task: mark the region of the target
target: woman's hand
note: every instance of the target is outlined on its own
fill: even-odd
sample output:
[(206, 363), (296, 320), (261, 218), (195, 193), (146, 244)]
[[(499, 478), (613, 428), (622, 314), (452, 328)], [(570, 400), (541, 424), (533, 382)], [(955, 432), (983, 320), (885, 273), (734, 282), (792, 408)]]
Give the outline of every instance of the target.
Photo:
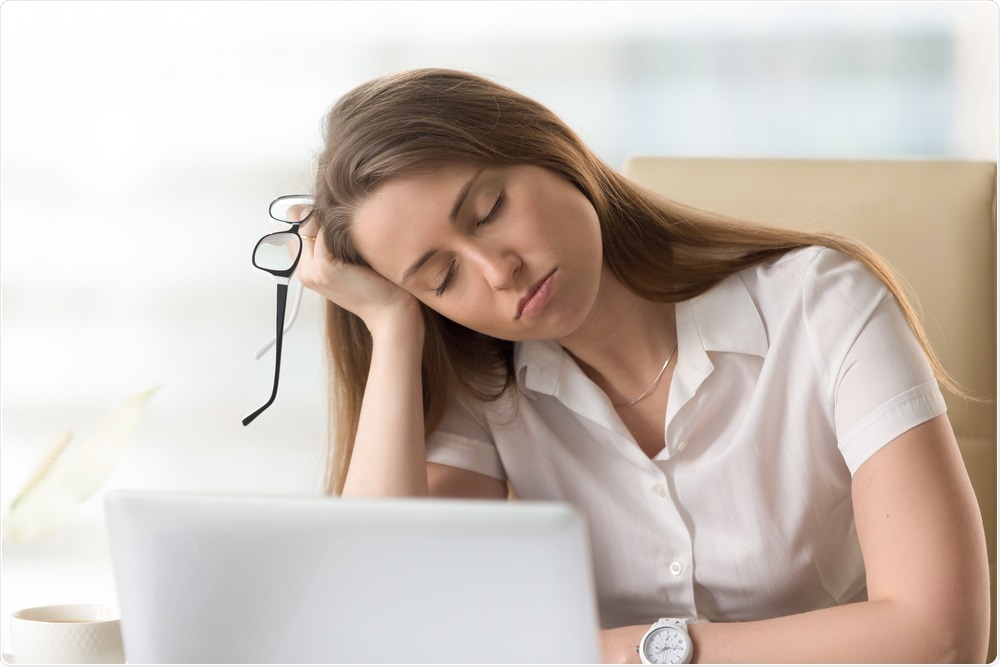
[(415, 297), (369, 268), (346, 263), (334, 257), (326, 247), (322, 233), (312, 236), (317, 230), (311, 227), (302, 232), (303, 249), (295, 273), (304, 286), (361, 318), (372, 333), (382, 325), (401, 317), (410, 318), (421, 324), (419, 303)]

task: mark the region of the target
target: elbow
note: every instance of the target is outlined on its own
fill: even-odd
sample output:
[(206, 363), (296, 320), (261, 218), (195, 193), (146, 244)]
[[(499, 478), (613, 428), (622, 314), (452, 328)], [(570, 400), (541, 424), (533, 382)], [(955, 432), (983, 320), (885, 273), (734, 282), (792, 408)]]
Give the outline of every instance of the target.
[(986, 662), (989, 636), (989, 631), (975, 633), (956, 631), (950, 633), (946, 630), (938, 629), (939, 639), (934, 645), (930, 646), (924, 662), (928, 664), (982, 664)]
[(982, 582), (969, 591), (962, 601), (961, 612), (956, 614), (957, 619), (950, 643), (952, 656), (949, 662), (984, 664), (987, 660), (992, 624), (990, 575), (987, 568), (982, 568), (986, 571)]
[(982, 664), (986, 662), (990, 635), (991, 612), (988, 588), (983, 595), (970, 596), (975, 599), (967, 599), (961, 611), (944, 607), (925, 617), (921, 633), (924, 638), (924, 656), (920, 661), (929, 664), (933, 663), (964, 664)]
[(989, 605), (989, 598), (987, 594), (984, 612), (975, 615), (969, 614), (971, 618), (967, 618), (965, 627), (955, 632), (949, 647), (950, 656), (947, 662), (951, 663), (982, 664), (986, 663), (990, 637), (991, 615)]
[(886, 640), (885, 646), (892, 649), (874, 661), (928, 664), (982, 664), (986, 662), (990, 638), (991, 620), (991, 599), (988, 578), (984, 584), (971, 576), (968, 581), (947, 585), (918, 588), (920, 594), (907, 600), (881, 601), (894, 611), (882, 617), (888, 622), (876, 631)]
[(969, 551), (954, 569), (953, 577), (939, 578), (936, 584), (924, 585), (923, 592), (910, 608), (919, 621), (912, 626), (917, 632), (925, 651), (924, 662), (943, 663), (983, 664), (987, 661), (992, 624), (991, 597), (991, 577), (985, 545)]
[[(925, 660), (922, 661), (927, 664), (981, 664), (986, 663), (988, 638), (988, 631), (985, 637), (972, 637), (965, 633), (955, 633), (948, 636), (942, 636), (936, 644), (930, 647)], [(942, 631), (940, 635), (946, 635)]]

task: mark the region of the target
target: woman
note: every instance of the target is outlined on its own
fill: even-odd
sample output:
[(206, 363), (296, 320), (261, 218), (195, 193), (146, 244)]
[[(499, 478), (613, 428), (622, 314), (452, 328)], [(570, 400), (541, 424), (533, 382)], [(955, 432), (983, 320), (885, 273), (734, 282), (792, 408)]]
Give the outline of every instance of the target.
[(330, 111), (316, 185), (316, 213), (301, 231), (306, 241), (297, 272), (303, 283), (326, 298), (336, 440), (332, 448), (328, 491), (345, 495), (507, 498), (509, 487), (519, 498), (569, 501), (588, 516), (607, 662), (670, 660), (671, 641), (640, 642), (663, 618), (677, 619), (698, 662), (972, 662), (985, 660), (990, 615), (985, 542), (979, 513), (937, 385), (958, 391), (937, 361), (890, 271), (869, 250), (840, 238), (750, 226), (665, 201), (629, 182), (599, 161), (561, 121), (539, 104), (486, 79), (448, 70), (418, 70), (371, 81), (346, 94)]

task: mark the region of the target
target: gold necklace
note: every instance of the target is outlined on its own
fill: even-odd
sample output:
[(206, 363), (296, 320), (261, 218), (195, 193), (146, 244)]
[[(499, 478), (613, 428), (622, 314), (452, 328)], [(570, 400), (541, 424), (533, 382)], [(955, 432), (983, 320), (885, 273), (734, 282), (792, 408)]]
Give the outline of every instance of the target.
[(636, 398), (629, 402), (612, 406), (617, 409), (629, 407), (637, 403), (649, 395), (657, 386), (672, 358), (677, 348), (677, 344), (676, 341), (674, 346), (656, 377), (654, 379), (651, 385)]

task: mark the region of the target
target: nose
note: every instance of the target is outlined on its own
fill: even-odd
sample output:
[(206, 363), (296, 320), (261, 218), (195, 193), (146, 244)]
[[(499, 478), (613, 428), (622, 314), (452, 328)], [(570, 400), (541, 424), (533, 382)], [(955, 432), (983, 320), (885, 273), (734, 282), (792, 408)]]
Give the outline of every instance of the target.
[(497, 291), (514, 287), (516, 283), (516, 278), (521, 267), (522, 263), (518, 255), (511, 251), (487, 250), (476, 252), (475, 261), (479, 266), (487, 283), (492, 289)]

